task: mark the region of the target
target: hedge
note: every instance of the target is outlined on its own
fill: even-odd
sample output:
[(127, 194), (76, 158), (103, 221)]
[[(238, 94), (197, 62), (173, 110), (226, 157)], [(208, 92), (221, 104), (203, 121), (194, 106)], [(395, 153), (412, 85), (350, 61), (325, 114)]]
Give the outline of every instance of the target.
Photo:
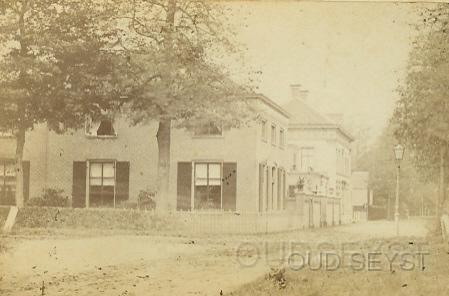
[(151, 211), (145, 211), (129, 209), (90, 209), (68, 208), (42, 207), (26, 207), (19, 209), (17, 217), (15, 227), (32, 228), (58, 228), (81, 229), (137, 230), (138, 231), (163, 231), (179, 229), (179, 225), (175, 219), (171, 219), (170, 215), (161, 216)]

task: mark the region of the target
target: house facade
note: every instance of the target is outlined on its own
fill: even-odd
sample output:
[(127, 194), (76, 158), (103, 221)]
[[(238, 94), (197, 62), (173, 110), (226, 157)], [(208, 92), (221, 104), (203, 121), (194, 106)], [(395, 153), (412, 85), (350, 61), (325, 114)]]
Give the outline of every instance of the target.
[(219, 129), (212, 127), (199, 132), (177, 129), (173, 130), (171, 143), (170, 196), (168, 208), (174, 208), (185, 211), (198, 210), (218, 210), (244, 212), (262, 212), (283, 210), (286, 193), (286, 171), (288, 160), (287, 143), (288, 113), (275, 103), (261, 94), (253, 98), (259, 114), (258, 119), (239, 129)]
[[(351, 182), (351, 147), (352, 137), (340, 124), (328, 116), (321, 114), (312, 108), (306, 101), (307, 91), (299, 91), (299, 95), (295, 96), (283, 107), (291, 113), (289, 124), (289, 147), (290, 161), (288, 183), (292, 191), (299, 186), (304, 194), (311, 196), (321, 197), (320, 205), (314, 205), (320, 208), (321, 218), (326, 224), (347, 223), (352, 221)], [(315, 218), (318, 214), (313, 209)]]
[[(60, 135), (48, 130), (45, 125), (41, 125), (26, 134), (23, 160), (28, 164), (28, 172), (24, 170), (24, 174), (29, 176), (24, 185), (28, 189), (24, 199), (39, 196), (44, 188), (51, 188), (62, 189), (70, 199), (73, 207), (114, 207), (125, 201), (136, 200), (139, 191), (146, 189), (148, 182), (156, 178), (157, 170), (157, 145), (151, 135), (156, 133), (157, 124), (151, 125), (132, 127), (122, 118), (115, 118), (113, 122), (109, 120), (101, 121), (106, 124), (91, 125), (87, 123), (85, 129), (75, 131), (71, 134)], [(2, 138), (2, 149), (7, 141), (8, 152), (3, 155), (3, 159), (13, 164), (15, 148), (15, 142), (13, 138)]]
[[(258, 119), (241, 128), (226, 129), (214, 124), (193, 131), (177, 128), (172, 128), (170, 158), (170, 191), (167, 197), (160, 201), (158, 206), (168, 210), (191, 211), (222, 211), (245, 212), (277, 211), (283, 209), (286, 192), (286, 172), (288, 161), (287, 142), (288, 114), (281, 107), (262, 95), (258, 95), (253, 98), (259, 114)], [(155, 191), (157, 182), (158, 149), (156, 140), (157, 122), (150, 123), (140, 126), (130, 126), (126, 119), (118, 116), (112, 118), (106, 118), (97, 122), (87, 121), (85, 129), (75, 131), (71, 134), (59, 135), (50, 131), (43, 125), (38, 126), (32, 131), (27, 133), (24, 151), (24, 185), (25, 199), (40, 195), (44, 188), (62, 189), (70, 199), (73, 207), (120, 207), (125, 203), (136, 203), (141, 190)], [(0, 138), (0, 179), (3, 183), (1, 189), (0, 204), (10, 204), (14, 203), (15, 187), (14, 162), (15, 142), (13, 138), (3, 134)]]

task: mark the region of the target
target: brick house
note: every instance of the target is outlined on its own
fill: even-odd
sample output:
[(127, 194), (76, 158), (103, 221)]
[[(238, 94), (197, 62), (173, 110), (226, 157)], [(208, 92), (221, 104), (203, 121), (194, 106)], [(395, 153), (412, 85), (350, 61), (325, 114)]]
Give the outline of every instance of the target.
[(288, 159), (287, 144), (288, 113), (275, 103), (262, 95), (254, 96), (254, 102), (260, 111), (259, 120), (239, 129), (223, 130), (215, 125), (198, 132), (190, 132), (183, 130), (173, 130), (171, 145), (170, 195), (169, 208), (175, 207), (179, 210), (216, 209), (244, 212), (263, 212), (283, 209), (286, 192), (286, 171)]
[[(157, 150), (157, 145), (150, 136), (156, 132), (156, 125), (132, 127), (124, 120), (116, 117), (113, 122), (109, 119), (96, 123), (86, 123), (86, 128), (69, 134), (59, 135), (50, 131), (43, 125), (37, 126), (33, 131), (26, 133), (26, 141), (24, 149), (24, 161), (29, 164), (28, 177), (24, 185), (28, 191), (25, 198), (38, 196), (45, 187), (62, 189), (66, 195), (72, 198), (72, 207), (114, 206), (125, 200), (135, 200), (140, 190), (145, 189), (148, 181), (156, 178), (157, 168), (157, 154), (150, 153)], [(2, 157), (13, 165), (15, 143), (13, 138), (2, 138), (0, 144), (4, 147), (9, 147)]]
[[(288, 160), (286, 142), (288, 123), (288, 114), (278, 105), (262, 95), (256, 95), (253, 102), (258, 108), (261, 120), (255, 121), (242, 128), (225, 130), (215, 124), (192, 131), (172, 128), (171, 143), (170, 194), (160, 205), (171, 210), (217, 210), (247, 212), (282, 210), (286, 193), (286, 171)], [(157, 122), (131, 127), (123, 117), (106, 117), (98, 122), (87, 121), (85, 129), (76, 131), (71, 134), (57, 135), (42, 125), (27, 133), (24, 151), (24, 185), (25, 199), (39, 195), (45, 187), (62, 189), (71, 199), (73, 207), (116, 207), (125, 202), (136, 202), (140, 190), (156, 190), (158, 151), (156, 139)], [(14, 203), (15, 178), (13, 169), (14, 161), (15, 140), (7, 135), (0, 135), (0, 168), (1, 204)]]
[[(292, 89), (294, 97), (283, 107), (291, 113), (289, 124), (289, 149), (290, 159), (288, 185), (294, 188), (298, 183), (302, 183), (303, 191), (306, 195), (315, 197), (310, 206), (315, 220), (312, 224), (333, 224), (350, 222), (352, 218), (351, 189), (350, 185), (351, 173), (351, 143), (354, 139), (341, 125), (335, 116), (323, 115), (311, 107), (307, 102), (307, 91), (298, 89), (296, 85)], [(321, 223), (317, 223), (317, 215), (321, 216)]]

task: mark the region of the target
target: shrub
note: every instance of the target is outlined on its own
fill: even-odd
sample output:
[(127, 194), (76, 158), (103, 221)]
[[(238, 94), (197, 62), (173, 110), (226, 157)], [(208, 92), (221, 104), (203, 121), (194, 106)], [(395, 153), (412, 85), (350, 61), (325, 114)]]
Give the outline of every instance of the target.
[(138, 199), (138, 205), (139, 209), (141, 209), (152, 210), (156, 208), (156, 203), (154, 199), (156, 194), (156, 192), (154, 191), (146, 190), (142, 190), (139, 192)]
[(41, 195), (37, 197), (34, 197), (27, 201), (27, 206), (54, 207), (65, 207), (69, 206), (69, 200), (67, 196), (64, 196), (64, 191), (60, 189), (48, 188), (44, 188)]
[(90, 230), (134, 231), (141, 232), (169, 232), (173, 231), (185, 233), (184, 223), (172, 215), (160, 215), (152, 211), (144, 211), (128, 209), (96, 208), (65, 208), (43, 207), (24, 207), (19, 210), (14, 227), (17, 230), (23, 228), (67, 229)]
[(116, 205), (116, 208), (123, 209), (137, 209), (138, 207), (138, 203), (135, 201), (131, 201), (125, 200)]

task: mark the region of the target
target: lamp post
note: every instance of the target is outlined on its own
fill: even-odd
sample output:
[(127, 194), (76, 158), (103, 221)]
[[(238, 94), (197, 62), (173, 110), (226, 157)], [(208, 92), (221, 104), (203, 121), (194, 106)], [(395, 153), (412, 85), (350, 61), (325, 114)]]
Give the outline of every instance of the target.
[(403, 158), (404, 153), (405, 149), (402, 145), (399, 144), (394, 147), (394, 153), (396, 161), (397, 167), (396, 189), (395, 208), (395, 213), (394, 215), (395, 219), (396, 235), (399, 236), (399, 185), (400, 167), (400, 163)]

